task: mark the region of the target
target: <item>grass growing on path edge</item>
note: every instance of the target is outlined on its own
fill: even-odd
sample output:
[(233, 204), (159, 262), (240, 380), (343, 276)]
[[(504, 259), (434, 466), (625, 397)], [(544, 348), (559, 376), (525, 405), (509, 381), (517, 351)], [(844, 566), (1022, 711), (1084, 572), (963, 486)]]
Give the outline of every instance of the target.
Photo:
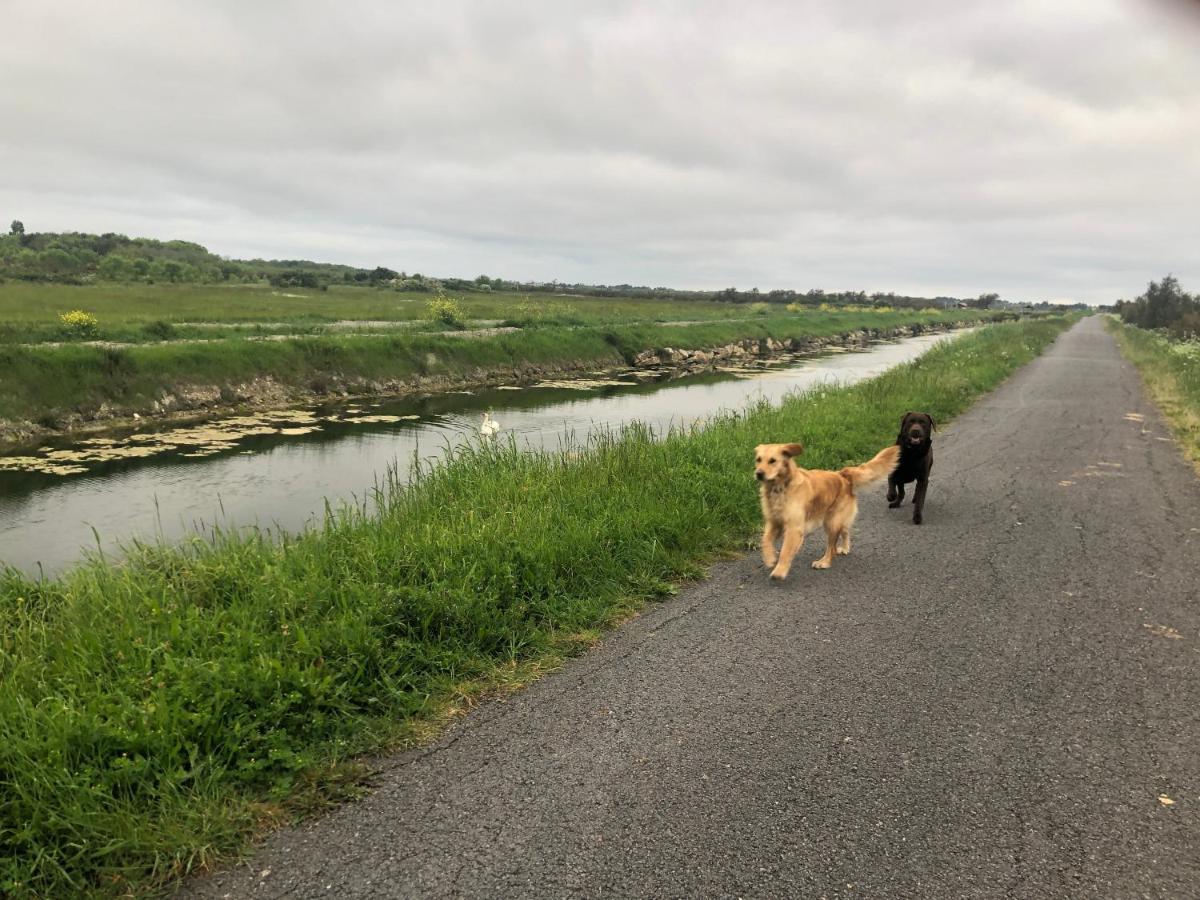
[(647, 601), (675, 592), (673, 583), (702, 575), (702, 563), (746, 544), (758, 518), (755, 484), (747, 477), (750, 448), (766, 440), (804, 440), (807, 467), (835, 467), (865, 459), (891, 440), (901, 412), (919, 407), (946, 421), (1043, 350), (1071, 320), (1045, 319), (996, 325), (944, 345), (869, 382), (797, 395), (776, 408), (765, 404), (719, 418), (702, 430), (656, 438), (637, 426), (564, 452), (521, 454), (509, 447), (467, 448), (406, 487), (381, 487), (374, 517), (332, 516), (323, 529), (275, 543), (246, 536), (177, 549), (140, 548), (121, 567), (95, 560), (56, 580), (33, 582), (11, 571), (0, 578), (0, 890), (18, 897), (143, 892), (238, 848), (250, 834), (337, 788), (353, 755), (427, 733), (466, 695), (526, 679), (578, 650)]
[(1200, 474), (1200, 341), (1174, 341), (1159, 333), (1124, 324), (1110, 317), (1106, 323), (1117, 339), (1123, 353), (1137, 368), (1152, 398), (1170, 424), (1184, 452)]

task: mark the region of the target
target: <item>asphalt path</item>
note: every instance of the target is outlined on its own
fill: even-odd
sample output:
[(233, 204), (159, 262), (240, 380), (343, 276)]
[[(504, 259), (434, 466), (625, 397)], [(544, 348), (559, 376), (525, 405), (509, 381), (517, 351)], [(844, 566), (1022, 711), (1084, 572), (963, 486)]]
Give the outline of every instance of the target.
[[(911, 524), (911, 506), (888, 511), (882, 485), (863, 496), (853, 552), (826, 572), (809, 569), (824, 540), (812, 535), (785, 584), (771, 584), (756, 554), (715, 567), (707, 578), (609, 635), (601, 646), (506, 701), (485, 704), (429, 747), (386, 760), (368, 797), (304, 826), (275, 833), (248, 862), (183, 885), (182, 895), (197, 897), (1200, 897), (1200, 483), (1100, 321), (1092, 317), (1067, 332), (1042, 356), (936, 435), (934, 469), (922, 526)], [(755, 491), (748, 454), (747, 493)]]

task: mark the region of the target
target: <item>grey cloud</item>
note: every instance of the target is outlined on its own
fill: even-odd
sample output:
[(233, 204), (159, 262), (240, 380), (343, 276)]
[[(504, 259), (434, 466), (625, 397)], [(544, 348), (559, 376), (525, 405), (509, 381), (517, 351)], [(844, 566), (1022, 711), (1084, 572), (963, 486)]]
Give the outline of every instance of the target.
[(321, 3), (88, 3), (23, 4), (0, 38), (0, 204), (34, 228), (115, 230), (194, 239), (228, 255), (302, 256), (441, 273), (698, 286), (835, 287), (965, 294), (994, 289), (1013, 299), (1067, 298), (1107, 302), (1168, 271), (1200, 284), (1196, 245), (1200, 166), (1200, 34), (1181, 9), (1132, 0), (898, 4), (885, 0), (856, 3)]

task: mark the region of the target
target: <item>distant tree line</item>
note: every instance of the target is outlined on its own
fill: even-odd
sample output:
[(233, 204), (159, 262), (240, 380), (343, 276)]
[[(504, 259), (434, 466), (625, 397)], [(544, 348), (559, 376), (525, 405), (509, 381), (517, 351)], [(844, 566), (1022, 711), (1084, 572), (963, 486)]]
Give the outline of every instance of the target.
[(300, 260), (234, 260), (217, 256), (199, 244), (180, 240), (166, 241), (115, 234), (59, 233), (29, 233), (22, 222), (14, 219), (7, 234), (0, 234), (0, 279), (82, 284), (99, 281), (158, 283), (268, 283), (279, 288), (327, 289), (330, 285), (341, 284), (430, 293), (440, 289), (486, 291), (503, 289), (508, 284), (484, 275), (474, 280), (429, 278), (418, 273), (408, 274), (385, 267), (365, 268)]
[(365, 268), (300, 260), (226, 259), (193, 242), (132, 238), (121, 234), (53, 233), (29, 233), (21, 221), (13, 220), (8, 234), (0, 235), (0, 278), (78, 284), (100, 281), (158, 283), (267, 283), (275, 287), (323, 290), (332, 285), (353, 285), (405, 292), (517, 292), (528, 294), (580, 295), (640, 299), (711, 300), (741, 304), (762, 303), (818, 307), (853, 305), (902, 308), (950, 307), (983, 308), (1011, 307), (992, 292), (969, 299), (942, 296), (931, 298), (902, 295), (891, 292), (770, 290), (728, 288), (720, 291), (681, 290), (661, 287), (507, 280), (482, 274), (474, 279), (448, 277), (438, 278), (381, 267)]
[(1144, 293), (1131, 301), (1125, 300), (1118, 301), (1115, 308), (1124, 322), (1148, 329), (1166, 329), (1172, 336), (1184, 339), (1195, 339), (1200, 337), (1200, 296), (1186, 293), (1173, 275), (1167, 275), (1159, 282), (1151, 281)]
[(714, 293), (711, 298), (718, 301), (736, 303), (767, 303), (816, 307), (823, 305), (840, 306), (848, 305), (918, 309), (932, 307), (958, 307), (987, 309), (999, 304), (999, 294), (981, 294), (978, 298), (964, 300), (956, 297), (942, 296), (931, 298), (898, 294), (894, 292), (832, 291), (814, 288), (801, 293), (793, 290), (777, 289), (761, 293), (757, 287), (744, 291), (731, 287)]
[(216, 255), (199, 244), (181, 240), (163, 241), (146, 238), (133, 238), (117, 233), (93, 234), (75, 232), (57, 233), (29, 233), (21, 221), (14, 219), (7, 234), (0, 235), (0, 278), (78, 284), (100, 281), (123, 282), (212, 283), (271, 283), (281, 287), (294, 286), (321, 288), (333, 283), (353, 283), (361, 273), (361, 280), (373, 283), (378, 280), (369, 270), (297, 260), (229, 260)]

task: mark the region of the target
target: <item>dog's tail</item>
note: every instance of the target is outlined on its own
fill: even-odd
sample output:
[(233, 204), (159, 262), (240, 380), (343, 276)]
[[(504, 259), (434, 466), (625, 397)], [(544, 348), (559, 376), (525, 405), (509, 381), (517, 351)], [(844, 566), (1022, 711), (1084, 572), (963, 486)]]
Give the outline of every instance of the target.
[(867, 486), (885, 478), (893, 472), (899, 463), (900, 448), (897, 444), (885, 448), (869, 461), (861, 465), (844, 468), (840, 470), (840, 474), (847, 478), (854, 488)]

